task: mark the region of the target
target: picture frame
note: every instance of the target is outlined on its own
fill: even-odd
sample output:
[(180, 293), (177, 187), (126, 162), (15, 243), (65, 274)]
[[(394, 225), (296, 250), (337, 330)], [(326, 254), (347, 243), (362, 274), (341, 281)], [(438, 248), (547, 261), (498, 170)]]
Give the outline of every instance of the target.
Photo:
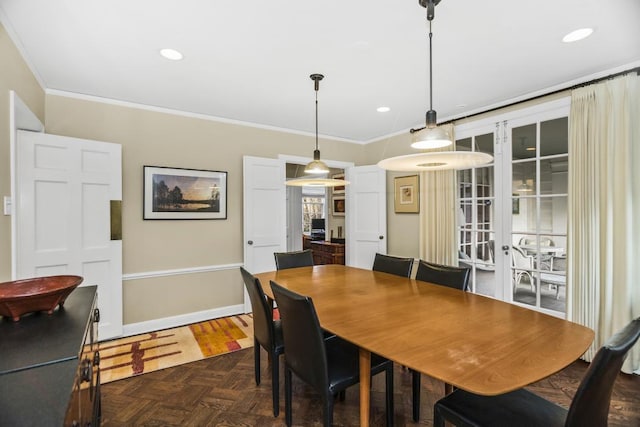
[[(334, 186), (332, 190), (332, 194), (345, 194), (345, 186)], [(345, 178), (345, 174), (343, 173), (339, 173), (341, 174), (336, 174), (332, 175), (333, 180), (334, 179), (339, 179), (344, 180)]]
[(143, 220), (180, 220), (203, 219), (227, 219), (227, 172), (223, 171), (204, 170), (154, 166), (143, 166)]
[(420, 206), (419, 201), (420, 194), (419, 187), (419, 175), (412, 175), (410, 176), (395, 177), (394, 182), (394, 207), (395, 213), (419, 213)]
[(332, 198), (332, 215), (335, 216), (345, 216), (345, 197), (343, 196), (336, 196)]

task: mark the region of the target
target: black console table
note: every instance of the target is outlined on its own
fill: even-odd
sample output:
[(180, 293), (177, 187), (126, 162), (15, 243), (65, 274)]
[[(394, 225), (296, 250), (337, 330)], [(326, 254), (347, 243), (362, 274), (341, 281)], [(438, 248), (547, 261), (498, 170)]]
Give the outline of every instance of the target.
[(97, 286), (77, 287), (68, 297), (63, 307), (55, 310), (53, 314), (37, 313), (23, 316), (17, 323), (8, 318), (0, 318), (0, 425), (22, 426), (97, 426), (100, 422), (100, 381), (97, 327), (100, 315), (96, 307)]

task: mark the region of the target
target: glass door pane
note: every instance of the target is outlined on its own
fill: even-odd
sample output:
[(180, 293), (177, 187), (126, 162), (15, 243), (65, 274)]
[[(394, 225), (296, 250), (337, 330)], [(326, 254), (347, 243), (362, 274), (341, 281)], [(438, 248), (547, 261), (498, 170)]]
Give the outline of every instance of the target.
[(560, 117), (548, 120), (542, 120), (511, 128), (511, 274), (513, 301), (559, 313), (566, 313), (566, 247), (567, 219), (568, 117)]
[[(459, 235), (459, 265), (471, 268), (470, 288), (472, 292), (495, 297), (496, 284), (495, 275), (495, 200), (494, 165), (459, 171), (457, 173), (459, 191), (458, 195), (459, 205), (458, 219)], [(494, 132), (461, 139), (456, 141), (456, 151), (480, 151), (494, 155)]]

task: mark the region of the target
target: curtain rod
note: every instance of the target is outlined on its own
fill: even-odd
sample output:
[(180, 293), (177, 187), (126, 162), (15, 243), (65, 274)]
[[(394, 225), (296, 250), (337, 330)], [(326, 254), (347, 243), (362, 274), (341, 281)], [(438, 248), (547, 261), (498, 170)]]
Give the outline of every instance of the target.
[[(634, 72), (638, 75), (640, 75), (640, 67), (636, 67), (624, 71), (612, 74), (585, 82), (576, 84), (571, 86), (528, 98), (523, 100), (518, 101), (503, 105), (479, 112), (463, 116), (458, 117), (439, 123), (438, 126), (452, 123), (456, 121), (465, 119), (491, 112), (501, 109), (506, 108), (526, 102), (553, 95), (559, 93), (580, 88), (603, 81), (612, 79), (622, 75)], [(409, 129), (411, 134), (425, 129), (425, 127)]]

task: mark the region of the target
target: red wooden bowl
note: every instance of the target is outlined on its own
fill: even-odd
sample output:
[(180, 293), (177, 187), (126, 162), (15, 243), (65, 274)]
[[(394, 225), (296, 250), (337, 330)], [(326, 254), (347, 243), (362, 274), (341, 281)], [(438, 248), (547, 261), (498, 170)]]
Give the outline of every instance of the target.
[(10, 317), (17, 322), (23, 314), (41, 311), (45, 311), (51, 315), (58, 305), (62, 306), (68, 296), (76, 287), (82, 283), (83, 277), (71, 275), (60, 275), (25, 279), (0, 283), (0, 315)]

